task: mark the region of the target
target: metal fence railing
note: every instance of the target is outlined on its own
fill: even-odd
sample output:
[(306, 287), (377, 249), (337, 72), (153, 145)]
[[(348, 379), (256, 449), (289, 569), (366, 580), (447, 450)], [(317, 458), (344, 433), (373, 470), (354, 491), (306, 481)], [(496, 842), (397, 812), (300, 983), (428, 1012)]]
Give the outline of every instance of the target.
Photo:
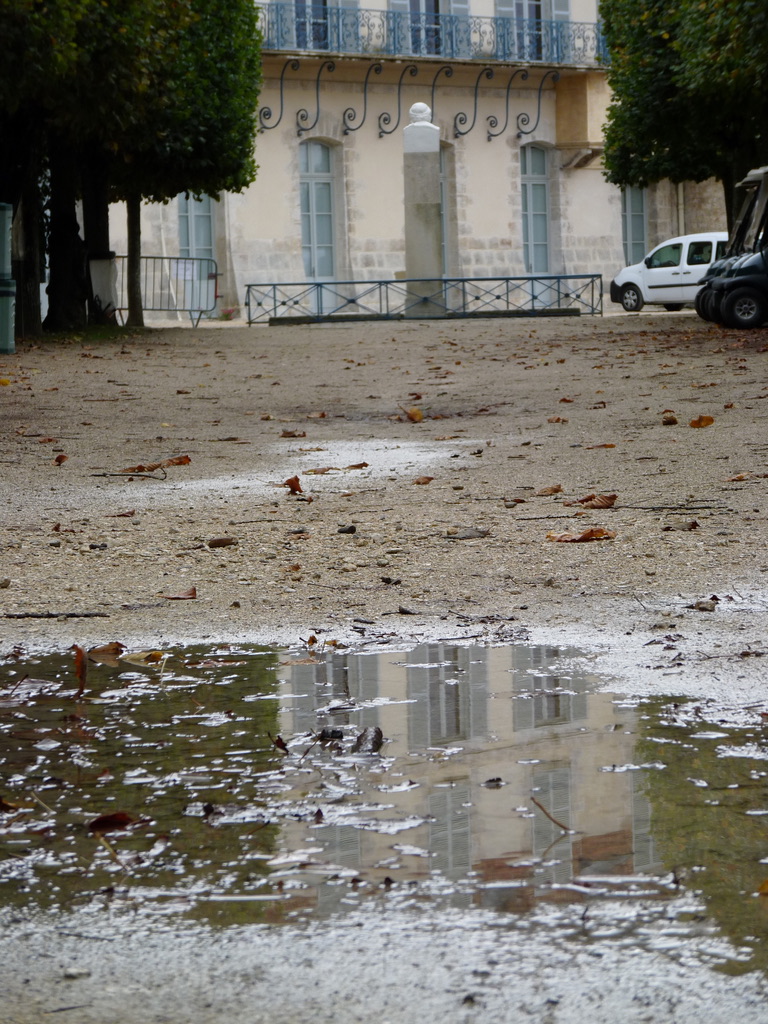
[[(208, 258), (196, 258), (157, 256), (142, 256), (140, 277), (143, 310), (150, 311), (188, 314), (196, 327), (203, 315), (212, 313), (216, 309), (218, 276), (216, 260)], [(127, 256), (116, 256), (115, 260), (116, 272), (116, 309), (119, 315), (128, 310), (127, 283)]]
[(602, 314), (602, 276), (598, 274), (579, 275), (544, 275), (513, 277), (447, 278), (436, 281), (407, 280), (365, 281), (327, 281), (292, 283), (250, 284), (246, 290), (246, 309), (248, 324), (285, 320), (320, 321), (334, 319), (460, 318), (489, 316)]
[(432, 12), (359, 9), (339, 4), (267, 2), (259, 6), (259, 20), (265, 50), (330, 52), (354, 55), (390, 56), (440, 56), (444, 58), (491, 61), (560, 63), (583, 66), (595, 65), (606, 60), (607, 52), (600, 24), (547, 19), (464, 15)]

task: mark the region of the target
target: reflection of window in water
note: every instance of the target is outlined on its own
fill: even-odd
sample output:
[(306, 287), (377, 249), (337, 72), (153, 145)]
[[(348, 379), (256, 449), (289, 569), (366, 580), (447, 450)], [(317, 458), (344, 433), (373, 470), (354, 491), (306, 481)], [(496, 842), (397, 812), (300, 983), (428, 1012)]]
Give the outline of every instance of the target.
[(651, 804), (646, 795), (647, 787), (646, 772), (631, 772), (632, 792), (632, 818), (633, 862), (635, 871), (649, 873), (659, 871), (663, 866), (656, 850), (651, 828)]
[[(322, 828), (317, 834), (325, 846), (325, 857), (329, 863), (359, 870), (362, 865), (362, 853), (361, 830), (351, 825), (330, 825)], [(327, 884), (319, 884), (316, 890), (317, 910), (329, 912), (336, 909), (346, 892), (346, 886), (331, 886)]]
[(425, 644), (418, 647), (408, 655), (407, 682), (408, 698), (414, 702), (409, 708), (409, 746), (414, 749), (485, 736), (487, 731), (487, 650), (478, 647), (458, 648), (441, 644)]
[(470, 788), (467, 781), (461, 780), (433, 790), (429, 797), (429, 812), (431, 819), (429, 826), (430, 869), (451, 878), (464, 878), (471, 867), (470, 800)]
[[(544, 863), (536, 868), (536, 883), (566, 883), (572, 878), (572, 836), (563, 834), (563, 829), (554, 823), (540, 808), (536, 806), (533, 821), (533, 840), (532, 845), (534, 856), (542, 858)], [(533, 797), (563, 826), (570, 829), (571, 815), (570, 778), (570, 767), (565, 765), (538, 766), (532, 776)]]
[[(295, 664), (291, 666), (290, 676), (293, 693), (300, 696), (292, 702), (292, 727), (294, 732), (311, 731), (317, 729), (318, 723), (316, 709), (335, 702), (353, 701), (357, 703), (364, 703), (379, 696), (379, 660), (377, 656), (351, 655), (347, 656), (329, 652), (318, 656), (314, 664)], [(372, 707), (356, 712), (355, 722), (363, 728), (379, 724), (378, 708)], [(347, 719), (342, 716), (339, 721), (345, 723)]]
[(516, 731), (562, 724), (587, 719), (587, 697), (585, 693), (559, 692), (563, 689), (571, 690), (575, 684), (570, 680), (563, 681), (559, 676), (546, 676), (528, 677), (516, 691), (516, 699), (514, 703), (514, 727)]

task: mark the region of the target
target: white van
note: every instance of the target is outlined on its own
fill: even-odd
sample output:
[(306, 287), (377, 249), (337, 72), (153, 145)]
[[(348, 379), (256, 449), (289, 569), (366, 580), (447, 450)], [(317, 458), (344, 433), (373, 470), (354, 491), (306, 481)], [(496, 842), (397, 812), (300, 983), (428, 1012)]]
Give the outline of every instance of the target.
[(626, 267), (610, 282), (610, 300), (620, 304), (628, 312), (638, 312), (646, 304), (661, 304), (668, 310), (679, 310), (686, 304), (692, 304), (700, 283), (711, 263), (725, 255), (728, 238), (727, 232), (711, 232), (668, 239), (652, 250), (641, 263)]

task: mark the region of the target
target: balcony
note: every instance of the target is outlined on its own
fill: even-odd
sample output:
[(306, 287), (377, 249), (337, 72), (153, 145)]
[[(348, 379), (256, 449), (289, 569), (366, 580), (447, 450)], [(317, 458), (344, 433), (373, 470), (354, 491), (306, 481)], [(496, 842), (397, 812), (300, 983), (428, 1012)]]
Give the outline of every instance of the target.
[(444, 59), (593, 66), (603, 63), (607, 55), (599, 24), (553, 20), (466, 16), (443, 14), (416, 14), (408, 12), (346, 8), (298, 1), (294, 3), (266, 3), (259, 8), (264, 51), (317, 52), (346, 55), (405, 57), (439, 57)]

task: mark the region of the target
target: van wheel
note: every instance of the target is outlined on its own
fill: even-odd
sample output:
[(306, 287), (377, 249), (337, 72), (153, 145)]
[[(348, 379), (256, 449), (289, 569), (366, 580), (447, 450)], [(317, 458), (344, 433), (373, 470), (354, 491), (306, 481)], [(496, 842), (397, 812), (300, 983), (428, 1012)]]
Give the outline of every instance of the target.
[(768, 318), (768, 303), (763, 295), (758, 291), (748, 288), (737, 288), (728, 294), (723, 301), (721, 310), (722, 320), (725, 326), (733, 328), (751, 328), (761, 326)]
[(684, 308), (684, 303), (667, 303), (663, 305), (665, 310), (671, 312), (675, 311), (679, 311)]
[(628, 312), (638, 312), (643, 308), (644, 300), (641, 293), (636, 285), (629, 284), (624, 286), (621, 292), (621, 304), (624, 310)]

